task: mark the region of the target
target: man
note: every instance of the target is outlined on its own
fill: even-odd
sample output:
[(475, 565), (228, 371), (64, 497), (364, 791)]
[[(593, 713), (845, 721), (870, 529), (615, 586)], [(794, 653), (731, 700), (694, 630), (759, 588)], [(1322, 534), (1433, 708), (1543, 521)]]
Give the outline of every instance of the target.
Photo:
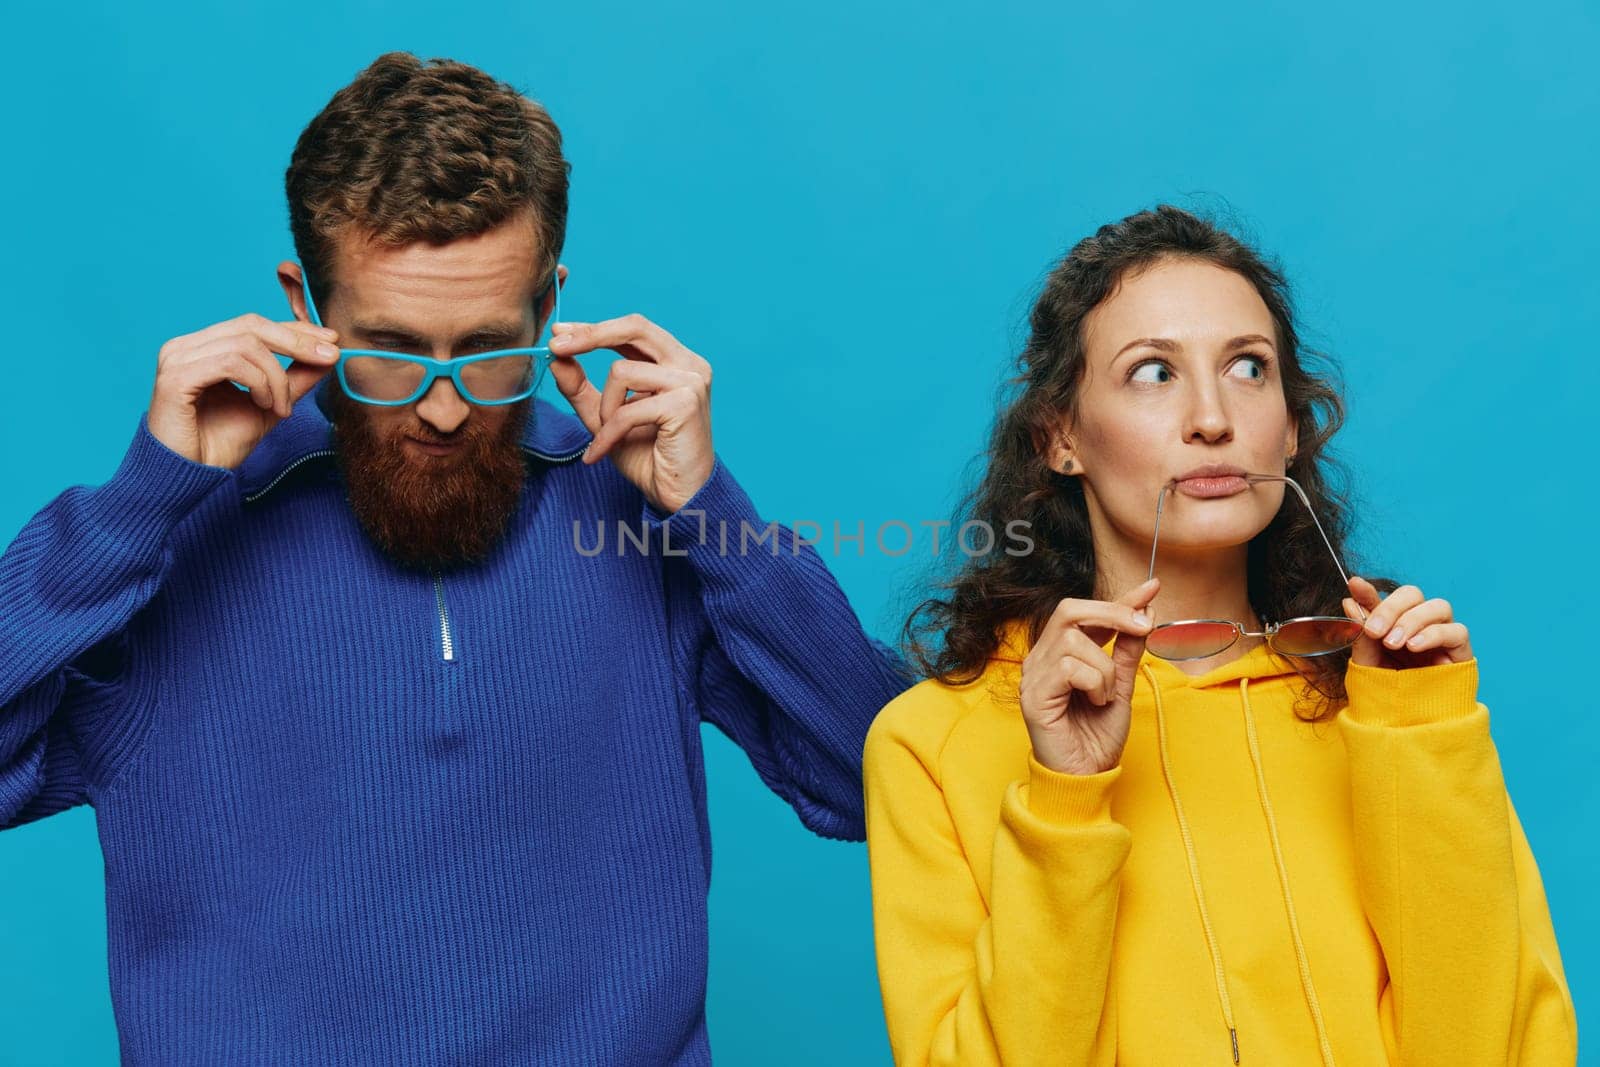
[[(551, 372), (577, 418), (529, 397), (544, 355), (530, 351), (559, 301), (568, 176), (557, 129), (539, 106), (469, 66), (385, 54), (336, 95), (300, 136), (286, 178), (298, 262), (277, 267), (296, 320), (242, 316), (164, 345), (150, 407), (120, 468), (104, 487), (67, 491), (30, 522), (0, 560), (0, 827), (93, 803), (105, 856), (111, 985), (124, 1058), (141, 1063), (339, 1062), (707, 1063), (704, 1012), (709, 841), (699, 724), (709, 720), (745, 749), (762, 778), (820, 835), (861, 839), (860, 752), (869, 720), (905, 683), (894, 656), (867, 638), (818, 556), (786, 530), (775, 539), (711, 448), (708, 363), (644, 318), (554, 326)], [(622, 355), (599, 390), (572, 357), (603, 348)]]

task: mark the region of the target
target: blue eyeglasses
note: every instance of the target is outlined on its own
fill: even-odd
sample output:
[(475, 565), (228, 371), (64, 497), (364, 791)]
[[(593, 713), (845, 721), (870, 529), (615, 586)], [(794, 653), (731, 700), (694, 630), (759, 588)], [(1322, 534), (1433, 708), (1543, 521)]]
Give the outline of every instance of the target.
[[(438, 378), (449, 378), (462, 398), (477, 405), (490, 406), (510, 404), (529, 398), (537, 389), (546, 366), (552, 358), (548, 345), (502, 349), (446, 360), (388, 351), (342, 348), (334, 370), (344, 392), (354, 400), (371, 405), (395, 407), (409, 405), (424, 396)], [(555, 299), (551, 323), (560, 321), (561, 286), (558, 272), (538, 298), (541, 305), (545, 294), (554, 289)], [(310, 291), (308, 275), (302, 270), (302, 285), (308, 314), (313, 325), (323, 326)]]

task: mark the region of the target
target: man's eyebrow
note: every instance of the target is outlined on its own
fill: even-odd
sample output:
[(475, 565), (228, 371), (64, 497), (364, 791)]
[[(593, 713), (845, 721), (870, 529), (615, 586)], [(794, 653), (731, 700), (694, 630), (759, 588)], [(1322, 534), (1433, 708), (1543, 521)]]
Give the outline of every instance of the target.
[[(407, 342), (425, 343), (424, 337), (411, 326), (391, 320), (380, 319), (367, 321), (358, 320), (352, 324), (352, 332), (368, 337), (377, 336), (390, 337)], [(475, 340), (516, 340), (522, 336), (525, 324), (518, 322), (487, 323), (480, 324), (458, 338), (453, 339), (455, 344)]]

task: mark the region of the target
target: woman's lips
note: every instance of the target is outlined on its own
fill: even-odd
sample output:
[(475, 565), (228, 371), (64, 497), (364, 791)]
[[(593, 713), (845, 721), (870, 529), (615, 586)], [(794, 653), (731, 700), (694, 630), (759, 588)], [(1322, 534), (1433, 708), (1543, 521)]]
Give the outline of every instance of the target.
[(1177, 480), (1176, 489), (1186, 495), (1199, 498), (1212, 498), (1230, 496), (1240, 492), (1248, 487), (1248, 483), (1244, 477), (1237, 475), (1221, 475), (1223, 476), (1194, 477)]

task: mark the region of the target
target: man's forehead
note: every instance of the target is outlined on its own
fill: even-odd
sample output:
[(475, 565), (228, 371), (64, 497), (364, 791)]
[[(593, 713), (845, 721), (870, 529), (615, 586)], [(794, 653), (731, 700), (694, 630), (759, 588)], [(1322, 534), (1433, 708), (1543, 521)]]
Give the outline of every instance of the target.
[(338, 296), (347, 314), (394, 316), (404, 311), (406, 319), (435, 321), (444, 316), (452, 321), (490, 316), (503, 319), (509, 314), (529, 314), (540, 281), (540, 255), (535, 228), (514, 222), (481, 234), (441, 244), (420, 241), (401, 245), (389, 245), (373, 239), (344, 239), (336, 242), (334, 276)]

